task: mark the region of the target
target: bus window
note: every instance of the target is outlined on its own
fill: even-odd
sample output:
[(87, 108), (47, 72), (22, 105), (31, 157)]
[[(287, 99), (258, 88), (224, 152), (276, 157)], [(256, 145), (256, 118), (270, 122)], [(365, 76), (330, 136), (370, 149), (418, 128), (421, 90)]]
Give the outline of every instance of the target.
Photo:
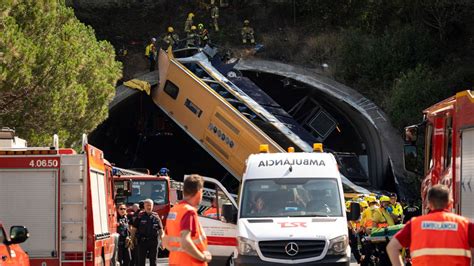
[(176, 100), (179, 93), (179, 88), (174, 84), (168, 80), (167, 80), (164, 88), (164, 92), (167, 94), (172, 98)]

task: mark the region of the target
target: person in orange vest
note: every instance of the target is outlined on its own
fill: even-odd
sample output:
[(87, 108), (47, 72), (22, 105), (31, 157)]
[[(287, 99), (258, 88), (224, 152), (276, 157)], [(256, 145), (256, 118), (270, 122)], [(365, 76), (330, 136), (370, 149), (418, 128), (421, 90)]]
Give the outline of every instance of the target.
[(211, 254), (207, 249), (207, 238), (199, 222), (196, 207), (202, 202), (203, 184), (204, 182), (201, 176), (195, 174), (189, 176), (184, 180), (183, 187), (183, 192), (184, 200), (174, 206), (170, 211), (168, 215), (163, 244), (170, 252), (169, 257), (169, 265), (204, 266), (213, 259)]
[(403, 247), (409, 247), (413, 266), (428, 265), (450, 265), (471, 266), (471, 250), (474, 246), (474, 223), (470, 221), (466, 218), (450, 212), (449, 209), (452, 205), (449, 188), (443, 185), (434, 185), (428, 192), (429, 214), (413, 218), (394, 236), (387, 246), (387, 252), (390, 258), (392, 265), (397, 266), (403, 265), (400, 250)]
[(215, 198), (214, 198), (211, 204), (211, 207), (204, 212), (203, 215), (210, 218), (216, 219), (218, 218), (217, 209), (217, 203)]

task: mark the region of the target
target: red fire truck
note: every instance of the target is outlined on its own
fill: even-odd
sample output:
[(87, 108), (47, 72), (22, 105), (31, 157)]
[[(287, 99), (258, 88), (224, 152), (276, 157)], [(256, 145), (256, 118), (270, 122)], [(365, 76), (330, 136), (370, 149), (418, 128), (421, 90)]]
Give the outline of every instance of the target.
[(474, 219), (474, 91), (466, 90), (457, 94), (428, 108), (424, 112), (424, 119), (422, 123), (405, 128), (405, 166), (408, 170), (422, 175), (421, 193), (424, 211), (426, 211), (427, 205), (426, 197), (428, 189), (432, 186), (439, 183), (447, 185), (451, 190), (454, 201), (453, 212)]
[(30, 234), (29, 240), (21, 244), (23, 249), (29, 254), (31, 265), (115, 265), (115, 253), (117, 240), (115, 208), (113, 194), (112, 168), (104, 158), (102, 151), (88, 144), (85, 136), (83, 140), (83, 152), (77, 154), (73, 149), (60, 149), (55, 135), (53, 147), (27, 147), (25, 141), (15, 136), (13, 130), (3, 128), (0, 133), (0, 217), (5, 224), (10, 226), (22, 224), (28, 227)]
[(170, 209), (170, 179), (168, 176), (150, 175), (148, 169), (146, 173), (115, 167), (113, 167), (113, 174), (115, 182), (115, 188), (119, 191), (123, 188), (124, 182), (128, 186), (127, 181), (131, 181), (131, 194), (125, 195), (121, 198), (117, 198), (117, 202), (124, 202), (129, 207), (129, 211), (131, 211), (130, 207), (134, 204), (147, 199), (152, 199), (154, 202), (154, 211), (158, 213), (163, 222), (165, 224), (167, 215)]

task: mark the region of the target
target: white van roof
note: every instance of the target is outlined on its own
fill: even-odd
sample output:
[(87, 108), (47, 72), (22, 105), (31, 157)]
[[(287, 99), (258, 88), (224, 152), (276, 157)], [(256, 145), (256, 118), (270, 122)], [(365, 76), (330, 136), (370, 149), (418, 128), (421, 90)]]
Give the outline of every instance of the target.
[(300, 152), (298, 153), (263, 153), (250, 155), (247, 161), (247, 166), (243, 178), (243, 180), (282, 177), (292, 177), (296, 178), (315, 177), (321, 177), (340, 178), (340, 174), (338, 170), (337, 163), (333, 155), (329, 153), (308, 153)]

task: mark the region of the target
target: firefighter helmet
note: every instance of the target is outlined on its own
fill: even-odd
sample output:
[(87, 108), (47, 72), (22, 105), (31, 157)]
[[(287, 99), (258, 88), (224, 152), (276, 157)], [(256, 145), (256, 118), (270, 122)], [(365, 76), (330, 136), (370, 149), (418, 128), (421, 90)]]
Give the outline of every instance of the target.
[(198, 29), (203, 29), (204, 27), (205, 26), (201, 23), (198, 24)]
[(191, 26), (191, 30), (196, 30), (196, 26), (192, 25), (194, 26)]
[(249, 20), (244, 20), (244, 25), (247, 25), (251, 22)]
[(192, 12), (188, 14), (188, 19), (191, 19), (195, 16)]
[(367, 196), (365, 200), (366, 200), (368, 204), (372, 203), (376, 203), (377, 201), (375, 197), (373, 196)]
[(384, 196), (381, 196), (379, 200), (381, 201), (379, 202), (389, 202), (390, 200), (391, 199), (387, 196), (383, 195)]
[(363, 201), (359, 202), (360, 207), (365, 208), (369, 207), (368, 206), (368, 203), (366, 201)]
[(174, 28), (170, 26), (171, 27), (168, 27), (167, 31), (168, 29), (168, 33), (170, 33), (174, 32)]

